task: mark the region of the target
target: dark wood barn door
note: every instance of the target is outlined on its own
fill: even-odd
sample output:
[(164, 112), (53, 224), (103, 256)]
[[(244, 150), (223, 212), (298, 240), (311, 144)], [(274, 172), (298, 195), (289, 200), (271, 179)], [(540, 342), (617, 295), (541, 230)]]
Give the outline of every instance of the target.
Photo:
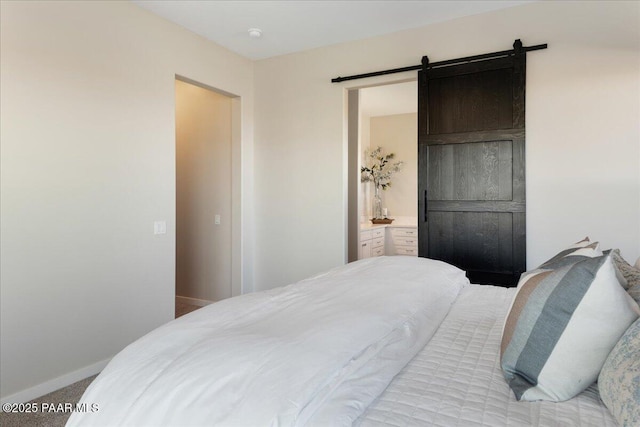
[(515, 286), (520, 275), (526, 269), (525, 213), (525, 53), (500, 58), (430, 69), (425, 66), (419, 74), (418, 128), (419, 255), (448, 262), (465, 270), (472, 283)]

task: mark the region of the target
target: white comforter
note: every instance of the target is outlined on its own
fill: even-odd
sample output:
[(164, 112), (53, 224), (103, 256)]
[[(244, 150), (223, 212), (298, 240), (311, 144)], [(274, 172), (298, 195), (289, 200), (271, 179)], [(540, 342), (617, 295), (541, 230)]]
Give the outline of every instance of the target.
[(203, 426), (350, 425), (385, 388), (394, 376), (428, 341), (440, 324), (460, 291), (468, 282), (461, 270), (441, 262), (413, 257), (383, 257), (359, 261), (289, 286), (221, 301), (166, 324), (133, 343), (116, 356), (86, 391), (80, 403), (98, 404), (98, 412), (73, 413), (67, 426)]

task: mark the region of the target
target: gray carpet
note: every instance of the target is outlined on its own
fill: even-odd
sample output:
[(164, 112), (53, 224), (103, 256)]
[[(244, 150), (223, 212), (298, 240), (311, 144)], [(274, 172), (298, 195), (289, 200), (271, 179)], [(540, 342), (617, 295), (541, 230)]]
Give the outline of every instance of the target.
[(64, 411), (58, 412), (42, 412), (43, 404), (56, 408), (58, 404), (73, 403), (77, 403), (86, 389), (96, 376), (88, 378), (29, 402), (37, 404), (38, 411), (33, 413), (7, 413), (0, 410), (0, 426), (5, 427), (55, 427), (64, 426), (71, 414)]
[(202, 307), (198, 306), (192, 305), (189, 304), (176, 302), (175, 309), (175, 317), (177, 318), (183, 315), (198, 309)]
[[(37, 404), (38, 411), (33, 413), (16, 413), (0, 411), (0, 426), (5, 427), (63, 427), (66, 423), (71, 414), (62, 410), (59, 412), (42, 412), (43, 403), (49, 408), (59, 409), (58, 404), (74, 404), (78, 402), (86, 389), (96, 376), (93, 376), (56, 391), (43, 396), (30, 402)], [(195, 310), (201, 307), (185, 304), (176, 303), (176, 318)]]

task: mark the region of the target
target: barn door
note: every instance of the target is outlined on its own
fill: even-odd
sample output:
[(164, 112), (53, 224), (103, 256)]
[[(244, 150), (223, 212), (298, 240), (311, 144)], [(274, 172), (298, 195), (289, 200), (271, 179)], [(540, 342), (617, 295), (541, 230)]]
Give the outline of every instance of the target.
[(418, 128), (419, 255), (448, 262), (466, 271), (472, 283), (514, 286), (526, 266), (525, 235), (525, 53), (515, 49), (515, 54), (493, 59), (431, 69), (424, 58), (423, 70), (419, 72)]

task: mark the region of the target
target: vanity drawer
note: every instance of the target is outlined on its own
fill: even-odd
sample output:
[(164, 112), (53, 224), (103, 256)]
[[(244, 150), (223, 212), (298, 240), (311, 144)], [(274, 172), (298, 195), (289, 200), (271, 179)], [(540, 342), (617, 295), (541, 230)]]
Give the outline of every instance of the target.
[(391, 228), (391, 233), (393, 237), (410, 237), (417, 238), (417, 228), (413, 227), (410, 227), (406, 228)]
[(374, 239), (379, 238), (384, 238), (385, 233), (385, 229), (383, 228), (378, 228), (371, 230), (372, 234), (372, 236)]
[(394, 237), (393, 240), (395, 245), (398, 246), (402, 246), (417, 247), (417, 239), (414, 237)]
[(384, 246), (380, 246), (372, 249), (372, 256), (380, 256), (384, 255)]
[(405, 247), (400, 247), (400, 246), (395, 248), (396, 254), (398, 255), (402, 255), (417, 256), (418, 252), (417, 248)]
[(364, 231), (360, 231), (360, 241), (363, 241), (372, 239), (373, 236), (372, 231), (374, 230), (362, 230)]
[(372, 241), (372, 247), (375, 248), (384, 247), (384, 237), (375, 238), (375, 236)]

